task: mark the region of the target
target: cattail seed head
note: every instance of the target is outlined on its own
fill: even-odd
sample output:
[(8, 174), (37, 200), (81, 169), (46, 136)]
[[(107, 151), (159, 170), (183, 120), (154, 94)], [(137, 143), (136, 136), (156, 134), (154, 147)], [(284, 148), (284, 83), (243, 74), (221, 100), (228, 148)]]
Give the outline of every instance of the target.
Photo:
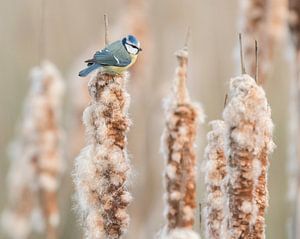
[(86, 128), (87, 145), (76, 159), (76, 164), (74, 174), (74, 180), (76, 188), (78, 207), (84, 225), (86, 238), (108, 238), (113, 239), (120, 238), (126, 231), (129, 224), (129, 216), (127, 212), (127, 208), (131, 200), (131, 197), (128, 191), (128, 180), (130, 172), (130, 165), (126, 150), (127, 142), (126, 134), (131, 123), (127, 115), (129, 100), (129, 96), (125, 90), (125, 86), (127, 79), (126, 74), (122, 75), (111, 75), (99, 72), (96, 76), (89, 81), (88, 88), (92, 101), (83, 113), (83, 122)]
[(267, 176), (268, 162), (268, 155), (274, 150), (274, 144), (272, 140), (272, 136), (273, 124), (271, 118), (271, 111), (266, 98), (264, 90), (256, 84), (255, 80), (246, 74), (242, 76), (231, 79), (229, 93), (229, 101), (224, 110), (223, 115), (225, 126), (225, 155), (228, 160), (227, 167), (228, 176), (227, 197), (227, 202), (229, 206), (229, 211), (226, 217), (226, 221), (230, 238), (265, 238), (265, 221), (264, 219), (266, 207), (268, 206)]
[[(188, 233), (195, 234), (192, 230), (195, 218), (194, 214), (196, 206), (196, 168), (195, 141), (198, 121), (204, 117), (199, 108), (190, 102), (186, 86), (188, 54), (186, 47), (176, 53), (179, 64), (176, 70), (176, 76), (172, 95), (169, 99), (166, 105), (166, 126), (162, 138), (162, 146), (166, 161), (165, 177), (166, 193), (165, 197), (167, 206), (166, 211), (167, 223), (165, 231), (161, 238), (187, 238)], [(175, 233), (176, 229), (185, 231), (185, 233)]]
[(9, 207), (3, 215), (4, 224), (6, 225), (8, 234), (13, 238), (27, 238), (33, 229), (40, 232), (45, 230), (46, 238), (51, 239), (56, 238), (57, 230), (59, 223), (59, 214), (57, 198), (57, 192), (59, 185), (59, 180), (64, 168), (62, 157), (62, 150), (61, 146), (63, 133), (59, 125), (60, 112), (62, 105), (62, 98), (64, 91), (64, 83), (58, 71), (54, 65), (49, 62), (44, 62), (41, 66), (33, 69), (31, 73), (31, 87), (25, 103), (22, 121), (20, 127), (20, 135), (13, 145), (13, 154), (11, 154), (12, 164), (8, 177), (9, 193)]
[(205, 166), (204, 164), (205, 181), (207, 196), (205, 214), (206, 238), (217, 239), (224, 238), (225, 222), (225, 208), (224, 210), (225, 202), (226, 184), (224, 179), (227, 173), (226, 170), (226, 160), (224, 150), (224, 134), (225, 126), (223, 121), (220, 120), (211, 122), (212, 130), (207, 135), (208, 144), (205, 150)]

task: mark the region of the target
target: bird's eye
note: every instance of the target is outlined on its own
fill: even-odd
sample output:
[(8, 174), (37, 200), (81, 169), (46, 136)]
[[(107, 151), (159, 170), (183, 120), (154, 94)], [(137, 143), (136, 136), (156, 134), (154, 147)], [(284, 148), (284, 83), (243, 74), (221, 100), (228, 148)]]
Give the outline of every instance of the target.
[(134, 46), (133, 46), (129, 44), (125, 44), (126, 50), (129, 52), (127, 53), (133, 54), (137, 54), (139, 50), (139, 49)]

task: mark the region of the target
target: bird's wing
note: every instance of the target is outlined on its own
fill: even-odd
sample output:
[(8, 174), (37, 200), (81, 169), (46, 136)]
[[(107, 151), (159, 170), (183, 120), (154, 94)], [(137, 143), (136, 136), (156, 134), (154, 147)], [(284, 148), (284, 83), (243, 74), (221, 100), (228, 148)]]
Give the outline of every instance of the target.
[(130, 64), (131, 63), (131, 59), (129, 55), (126, 51), (121, 42), (119, 41), (112, 43), (110, 46), (105, 48), (100, 51), (98, 51), (94, 54), (93, 59), (92, 59), (85, 61), (89, 64), (97, 63), (103, 66), (113, 66), (124, 67)]

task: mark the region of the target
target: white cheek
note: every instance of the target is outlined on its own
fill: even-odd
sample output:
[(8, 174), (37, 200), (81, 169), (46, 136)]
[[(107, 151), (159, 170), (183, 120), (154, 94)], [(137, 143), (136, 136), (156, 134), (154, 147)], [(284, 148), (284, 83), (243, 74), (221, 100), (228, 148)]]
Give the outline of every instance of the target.
[(138, 51), (139, 50), (131, 46), (126, 44), (126, 48), (129, 53), (132, 54), (137, 54)]

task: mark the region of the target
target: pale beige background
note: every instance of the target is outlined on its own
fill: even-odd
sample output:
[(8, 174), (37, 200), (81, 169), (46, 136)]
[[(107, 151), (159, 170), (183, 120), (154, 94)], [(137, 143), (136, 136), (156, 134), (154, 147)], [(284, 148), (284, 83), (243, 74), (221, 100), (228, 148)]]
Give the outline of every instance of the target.
[[(131, 207), (133, 217), (128, 238), (135, 239), (151, 239), (163, 224), (162, 175), (164, 162), (159, 150), (160, 136), (163, 126), (163, 113), (161, 105), (162, 98), (167, 94), (171, 84), (176, 62), (173, 53), (183, 45), (187, 25), (191, 26), (189, 87), (192, 98), (202, 103), (206, 116), (206, 123), (200, 127), (197, 152), (199, 165), (203, 159), (203, 148), (206, 142), (205, 134), (209, 128), (207, 122), (220, 117), (227, 85), (229, 78), (235, 75), (234, 51), (237, 41), (238, 0), (223, 1), (217, 0), (150, 0), (146, 1), (153, 44), (153, 63), (144, 67), (151, 67), (151, 75), (138, 81), (148, 80), (145, 84), (140, 84), (140, 88), (136, 89), (141, 94), (133, 93), (132, 100), (131, 117), (134, 123), (130, 133), (129, 146), (135, 174), (132, 184), (135, 199)], [(29, 86), (28, 76), (30, 68), (39, 64), (38, 50), (41, 0), (0, 0), (0, 45), (1, 49), (0, 60), (0, 144), (1, 150), (0, 173), (0, 211), (6, 204), (5, 178), (9, 163), (6, 152), (7, 146), (14, 136), (15, 126), (21, 114), (23, 100)], [(120, 17), (127, 10), (126, 1), (86, 0), (47, 0), (45, 27), (45, 57), (56, 64), (66, 78), (70, 73), (70, 69), (77, 58), (91, 46), (103, 44), (103, 14), (108, 12), (111, 27), (118, 25)], [(276, 67), (266, 88), (275, 124), (274, 140), (278, 146), (272, 157), (269, 177), (270, 205), (267, 216), (267, 239), (280, 239), (287, 238), (286, 226), (288, 205), (286, 201), (287, 189), (286, 165), (287, 161), (287, 137), (289, 76), (286, 55), (287, 50), (284, 45), (276, 61)], [(81, 238), (79, 225), (75, 221), (68, 196), (60, 199), (64, 215), (60, 238), (69, 239)], [(198, 182), (199, 186), (198, 194), (201, 202), (203, 201), (203, 181), (200, 173)], [(71, 191), (69, 171), (64, 183), (63, 191)], [(144, 49), (143, 54), (150, 54), (149, 49)], [(72, 165), (72, 159), (68, 159), (69, 165)], [(127, 33), (120, 31), (119, 36)], [(138, 100), (142, 95), (145, 100)], [(0, 233), (0, 238), (6, 237)], [(64, 119), (73, 120), (68, 118), (64, 115)], [(197, 224), (197, 231), (201, 227)], [(139, 109), (144, 109), (142, 114)]]

